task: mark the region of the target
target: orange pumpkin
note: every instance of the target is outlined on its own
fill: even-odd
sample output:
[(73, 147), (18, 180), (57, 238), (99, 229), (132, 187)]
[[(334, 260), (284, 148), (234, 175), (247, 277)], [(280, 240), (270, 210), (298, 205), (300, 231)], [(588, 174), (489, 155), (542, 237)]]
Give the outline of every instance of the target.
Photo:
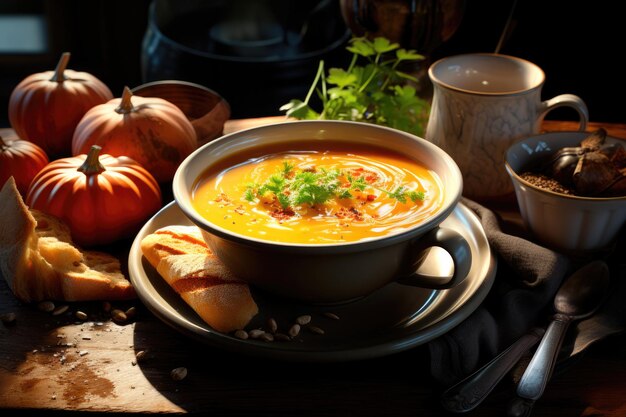
[(109, 155), (100, 155), (101, 147), (93, 146), (87, 155), (59, 159), (51, 162), (32, 180), (25, 203), (31, 208), (40, 210), (64, 220), (70, 228), (73, 240), (78, 244), (84, 246), (105, 245), (133, 235), (149, 217), (159, 209), (162, 203), (160, 187), (152, 175), (137, 163), (128, 157), (115, 158)]
[(13, 90), (9, 102), (9, 120), (12, 127), (21, 138), (35, 143), (44, 149), (51, 158), (70, 155), (73, 132), (83, 115), (93, 106), (104, 103), (113, 98), (113, 94), (105, 84), (89, 73), (66, 69), (71, 53), (64, 53), (61, 58), (55, 70), (32, 74), (21, 81)]
[(42, 168), (48, 164), (49, 160), (44, 150), (38, 146), (31, 142), (20, 139), (15, 133), (11, 133), (0, 138), (0, 188), (13, 175), (20, 194), (24, 197), (32, 180)]
[(177, 106), (168, 101), (159, 98), (134, 96), (128, 87), (125, 87), (122, 97), (92, 108), (82, 119), (75, 130), (72, 145), (72, 151), (74, 155), (87, 152), (92, 145), (102, 146), (103, 152), (116, 156), (126, 155), (135, 160), (152, 173), (159, 182), (165, 182), (172, 179), (177, 168), (184, 158), (197, 148), (196, 133), (191, 123)]

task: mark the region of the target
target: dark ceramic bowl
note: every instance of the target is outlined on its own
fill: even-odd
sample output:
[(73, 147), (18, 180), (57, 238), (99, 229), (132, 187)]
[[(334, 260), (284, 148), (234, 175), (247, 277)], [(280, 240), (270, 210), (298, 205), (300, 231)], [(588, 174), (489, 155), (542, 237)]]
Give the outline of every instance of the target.
[(231, 113), (229, 103), (217, 92), (201, 85), (189, 82), (177, 80), (162, 80), (144, 84), (132, 89), (133, 94), (144, 97), (157, 97), (168, 101), (179, 107), (191, 122), (197, 134), (199, 145), (202, 145), (222, 135), (224, 124), (230, 117)]
[[(226, 135), (200, 148), (185, 159), (178, 169), (173, 181), (173, 190), (176, 202), (188, 218), (200, 228), (208, 245), (233, 273), (257, 287), (278, 295), (313, 303), (335, 303), (361, 298), (402, 277), (402, 283), (429, 288), (450, 288), (465, 280), (471, 264), (471, 253), (468, 243), (458, 232), (438, 226), (455, 208), (461, 196), (462, 182), (460, 171), (452, 159), (439, 148), (425, 140), (401, 131), (372, 124), (342, 121), (294, 121), (249, 129)], [(267, 147), (297, 149), (303, 138), (334, 141), (346, 145), (371, 145), (401, 153), (424, 163), (430, 169), (437, 173), (443, 183), (441, 208), (428, 218), (405, 231), (391, 234), (369, 240), (331, 244), (309, 244), (283, 243), (250, 237), (227, 230), (206, 220), (192, 206), (192, 191), (199, 177), (207, 170), (245, 150), (261, 156)], [(453, 277), (436, 277), (420, 275), (415, 272), (424, 259), (426, 249), (434, 246), (441, 247), (449, 253), (455, 265)]]

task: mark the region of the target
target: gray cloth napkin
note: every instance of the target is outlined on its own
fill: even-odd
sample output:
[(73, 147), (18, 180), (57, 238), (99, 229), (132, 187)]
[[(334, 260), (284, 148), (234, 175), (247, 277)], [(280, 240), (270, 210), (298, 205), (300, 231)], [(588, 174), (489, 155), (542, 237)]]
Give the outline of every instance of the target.
[(566, 256), (545, 248), (516, 235), (504, 233), (498, 218), (492, 211), (471, 200), (463, 199), (463, 203), (477, 214), (481, 221), (490, 245), (498, 257), (498, 269), (492, 289), (482, 305), (462, 323), (444, 335), (430, 342), (428, 346), (431, 357), (431, 372), (436, 381), (444, 385), (450, 385), (465, 377), (495, 356), (532, 327), (539, 324), (548, 317), (551, 311), (553, 298), (563, 279), (568, 273), (572, 263)]

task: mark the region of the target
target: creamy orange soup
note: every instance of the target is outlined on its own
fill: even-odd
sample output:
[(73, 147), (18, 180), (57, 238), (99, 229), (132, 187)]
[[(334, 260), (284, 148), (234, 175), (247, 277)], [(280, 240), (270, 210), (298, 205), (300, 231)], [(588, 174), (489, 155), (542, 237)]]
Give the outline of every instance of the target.
[(239, 234), (269, 241), (312, 244), (323, 244), (360, 241), (401, 232), (428, 218), (442, 206), (443, 185), (435, 173), (414, 161), (401, 155), (384, 150), (363, 148), (355, 152), (340, 149), (278, 152), (248, 159), (223, 169), (218, 168), (204, 173), (197, 182), (192, 197), (192, 204), (201, 215), (214, 224)]

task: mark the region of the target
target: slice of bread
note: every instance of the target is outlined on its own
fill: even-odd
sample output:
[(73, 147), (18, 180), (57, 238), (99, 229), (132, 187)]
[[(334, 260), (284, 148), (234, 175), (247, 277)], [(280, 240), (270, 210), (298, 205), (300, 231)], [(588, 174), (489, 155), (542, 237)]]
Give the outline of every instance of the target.
[(60, 219), (36, 210), (30, 210), (24, 203), (11, 176), (0, 192), (0, 216), (3, 220), (0, 224), (0, 272), (17, 298), (25, 302), (48, 300), (83, 301), (94, 300), (119, 300), (136, 298), (136, 294), (131, 284), (124, 276), (118, 259), (106, 253), (91, 251), (82, 251), (72, 243), (69, 228)]
[(233, 275), (210, 250), (202, 238), (201, 232), (197, 227), (176, 225), (164, 227), (145, 237), (140, 244), (144, 255), (163, 278), (202, 319), (214, 329), (225, 333), (244, 328), (258, 312), (258, 308), (246, 283)]

